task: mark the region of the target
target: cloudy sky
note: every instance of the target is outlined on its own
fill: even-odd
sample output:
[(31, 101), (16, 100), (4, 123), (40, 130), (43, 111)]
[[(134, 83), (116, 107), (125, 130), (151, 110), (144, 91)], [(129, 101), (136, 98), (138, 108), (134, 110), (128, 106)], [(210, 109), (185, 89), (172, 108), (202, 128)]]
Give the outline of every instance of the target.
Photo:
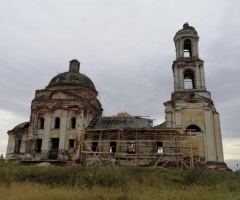
[(240, 1), (214, 0), (210, 1), (174, 0), (74, 0), (43, 0), (39, 1), (25, 0), (0, 0), (0, 76), (0, 154), (5, 153), (8, 139), (7, 132), (18, 124), (29, 120), (31, 100), (34, 98), (35, 90), (44, 88), (57, 73), (67, 71), (70, 59), (78, 59), (81, 63), (81, 72), (91, 78), (99, 93), (99, 97), (104, 109), (104, 116), (113, 115), (121, 111), (126, 111), (133, 115), (150, 116), (158, 124), (164, 121), (164, 109), (163, 102), (169, 100), (173, 87), (172, 63), (175, 58), (174, 36), (186, 21), (197, 30), (200, 37), (199, 46), (200, 56), (205, 62), (206, 89), (211, 92), (213, 100), (220, 115), (224, 148), (225, 160), (231, 168), (236, 169), (236, 164), (240, 162), (240, 125), (239, 121), (240, 105), (240, 72), (240, 14), (239, 10)]

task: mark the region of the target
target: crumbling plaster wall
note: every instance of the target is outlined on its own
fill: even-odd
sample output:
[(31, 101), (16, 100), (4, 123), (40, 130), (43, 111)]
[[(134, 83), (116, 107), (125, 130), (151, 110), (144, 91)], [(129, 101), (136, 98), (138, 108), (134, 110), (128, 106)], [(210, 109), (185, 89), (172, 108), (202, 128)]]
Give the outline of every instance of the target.
[[(170, 128), (177, 128), (183, 133), (186, 128), (190, 125), (196, 125), (201, 128), (202, 132), (198, 132), (198, 143), (201, 144), (201, 153), (205, 152), (206, 161), (211, 162), (224, 162), (222, 146), (221, 134), (219, 118), (219, 114), (216, 111), (215, 107), (210, 99), (206, 97), (207, 91), (204, 97), (203, 95), (201, 99), (196, 99), (190, 98), (183, 100), (178, 100), (171, 103), (165, 103), (166, 108), (165, 113), (166, 113), (167, 127)], [(199, 93), (197, 91), (197, 95), (201, 96), (203, 92)]]

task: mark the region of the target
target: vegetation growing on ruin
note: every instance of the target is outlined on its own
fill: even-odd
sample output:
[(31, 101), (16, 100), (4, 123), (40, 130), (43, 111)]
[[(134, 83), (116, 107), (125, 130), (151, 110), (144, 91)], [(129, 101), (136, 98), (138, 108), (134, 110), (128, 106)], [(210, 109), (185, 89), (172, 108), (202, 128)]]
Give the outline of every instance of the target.
[(163, 169), (141, 168), (97, 167), (63, 166), (38, 166), (34, 165), (28, 166), (0, 163), (0, 199), (90, 199), (178, 199), (239, 199), (240, 195), (240, 177), (239, 173), (221, 172), (206, 172), (193, 170), (189, 171), (161, 170)]

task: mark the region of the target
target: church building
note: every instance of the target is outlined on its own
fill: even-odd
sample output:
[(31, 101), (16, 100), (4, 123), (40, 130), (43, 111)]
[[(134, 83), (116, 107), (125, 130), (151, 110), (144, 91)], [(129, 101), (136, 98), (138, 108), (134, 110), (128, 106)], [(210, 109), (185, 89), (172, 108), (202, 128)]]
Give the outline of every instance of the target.
[(76, 60), (70, 61), (69, 70), (54, 77), (45, 89), (37, 90), (31, 105), (30, 121), (19, 124), (8, 132), (9, 137), (6, 158), (6, 162), (72, 162), (87, 166), (106, 165), (131, 166), (172, 167), (187, 169), (194, 167), (208, 167), (212, 168), (225, 167), (223, 152), (219, 114), (216, 110), (210, 92), (206, 90), (204, 70), (204, 61), (199, 58), (198, 44), (199, 38), (196, 29), (187, 23), (173, 36), (176, 49), (176, 57), (172, 66), (174, 81), (174, 91), (171, 95), (171, 100), (165, 102), (165, 117), (166, 121), (159, 125), (153, 127), (151, 119), (137, 116), (102, 117), (102, 106), (97, 98), (98, 93), (92, 81), (85, 75), (80, 73), (80, 63)]

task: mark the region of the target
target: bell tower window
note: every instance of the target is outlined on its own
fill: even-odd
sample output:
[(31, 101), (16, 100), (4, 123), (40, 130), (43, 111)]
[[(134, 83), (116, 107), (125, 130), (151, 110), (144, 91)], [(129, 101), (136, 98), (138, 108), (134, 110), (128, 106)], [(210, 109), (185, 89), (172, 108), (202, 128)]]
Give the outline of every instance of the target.
[(184, 89), (195, 89), (195, 85), (194, 72), (191, 70), (185, 70), (184, 73)]
[(184, 42), (184, 57), (192, 57), (192, 47), (191, 40), (190, 39), (186, 39)]

